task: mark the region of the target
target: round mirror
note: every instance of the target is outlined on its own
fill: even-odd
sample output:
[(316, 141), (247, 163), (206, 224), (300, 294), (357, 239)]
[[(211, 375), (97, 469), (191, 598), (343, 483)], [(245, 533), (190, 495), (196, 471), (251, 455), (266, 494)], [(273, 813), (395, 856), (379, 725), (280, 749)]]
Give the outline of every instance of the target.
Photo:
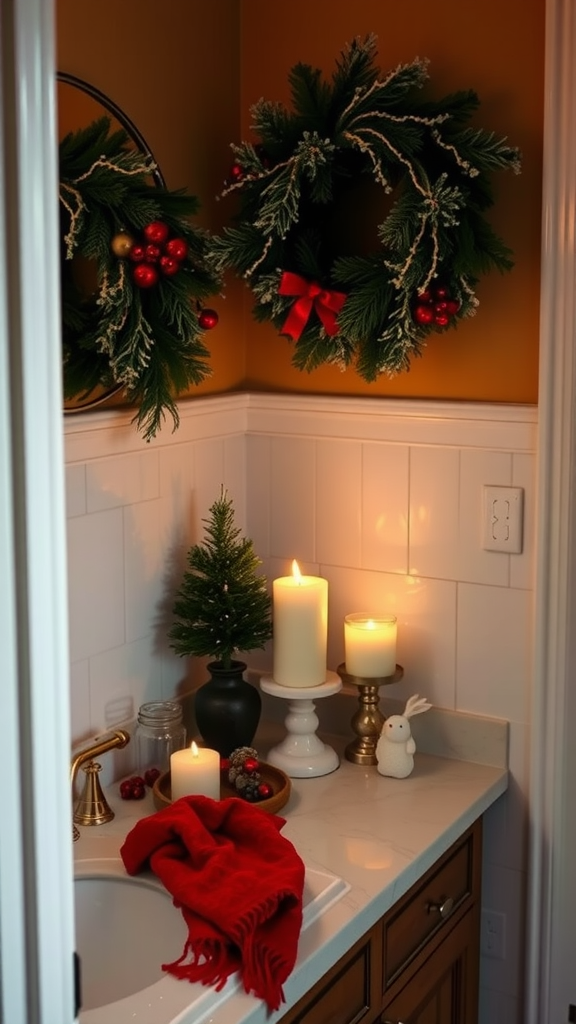
[[(128, 116), (108, 97), (95, 87), (73, 75), (59, 72), (57, 76), (57, 100), (59, 141), (73, 135), (104, 118), (109, 119), (109, 135), (122, 130), (126, 136), (126, 146), (131, 147), (143, 155), (153, 166), (149, 178), (158, 188), (165, 188), (165, 181), (155, 161), (151, 150), (140, 132)], [(74, 381), (78, 379), (78, 361), (74, 359), (75, 369), (71, 370), (70, 363), (65, 351), (63, 362), (64, 386), (64, 410), (66, 414), (85, 411), (100, 405), (123, 391), (123, 385), (109, 382), (107, 368), (103, 360), (101, 370), (95, 364), (91, 371), (84, 365), (86, 383), (77, 390)], [(72, 289), (75, 303), (84, 300), (88, 305), (95, 291), (95, 267), (81, 255), (75, 255), (68, 268), (65, 262), (66, 254), (62, 253), (62, 264), (63, 328), (65, 332), (66, 315), (64, 305)], [(61, 211), (63, 215), (62, 236), (66, 234), (66, 214)]]
[(209, 352), (202, 335), (217, 325), (218, 312), (204, 306), (204, 299), (221, 291), (221, 276), (213, 263), (210, 236), (191, 222), (199, 207), (199, 200), (184, 189), (168, 190), (144, 138), (120, 108), (96, 89), (70, 75), (58, 75), (60, 119), (59, 166), (63, 380), (66, 412), (75, 412), (98, 405), (117, 394), (138, 409), (134, 419), (148, 441), (154, 437), (169, 412), (176, 428), (179, 422), (177, 398), (210, 375)]

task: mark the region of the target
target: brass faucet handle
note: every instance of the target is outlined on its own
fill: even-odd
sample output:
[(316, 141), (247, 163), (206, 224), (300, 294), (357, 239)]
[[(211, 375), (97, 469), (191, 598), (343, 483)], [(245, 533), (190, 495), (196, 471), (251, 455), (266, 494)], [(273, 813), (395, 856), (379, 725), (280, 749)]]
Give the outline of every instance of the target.
[(102, 824), (114, 819), (114, 813), (109, 806), (104, 796), (98, 774), (101, 770), (101, 764), (91, 761), (81, 767), (86, 774), (86, 779), (82, 793), (76, 805), (73, 816), (74, 823), (86, 826)]

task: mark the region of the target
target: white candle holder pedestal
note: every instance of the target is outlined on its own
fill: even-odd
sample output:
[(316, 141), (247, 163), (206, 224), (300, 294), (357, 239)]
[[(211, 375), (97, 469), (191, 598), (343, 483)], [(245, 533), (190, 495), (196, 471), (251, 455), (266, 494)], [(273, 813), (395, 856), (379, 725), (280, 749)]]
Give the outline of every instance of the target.
[(404, 672), (403, 667), (397, 664), (394, 673), (385, 677), (361, 677), (348, 674), (344, 663), (338, 667), (338, 674), (344, 682), (354, 684), (359, 689), (358, 708), (351, 720), (352, 728), (356, 739), (345, 748), (345, 758), (353, 763), (361, 765), (377, 765), (376, 748), (385, 719), (379, 708), (380, 687), (398, 682), (402, 679)]
[(272, 677), (265, 676), (260, 679), (261, 689), (268, 694), (289, 701), (289, 708), (285, 721), (287, 736), (280, 744), (270, 750), (266, 759), (269, 763), (282, 770), (290, 777), (295, 778), (318, 777), (331, 773), (339, 766), (339, 758), (335, 751), (328, 745), (322, 742), (316, 734), (319, 723), (315, 710), (315, 701), (332, 695), (340, 691), (342, 687), (342, 681), (338, 674), (329, 671), (325, 682), (314, 687), (298, 688), (278, 684)]

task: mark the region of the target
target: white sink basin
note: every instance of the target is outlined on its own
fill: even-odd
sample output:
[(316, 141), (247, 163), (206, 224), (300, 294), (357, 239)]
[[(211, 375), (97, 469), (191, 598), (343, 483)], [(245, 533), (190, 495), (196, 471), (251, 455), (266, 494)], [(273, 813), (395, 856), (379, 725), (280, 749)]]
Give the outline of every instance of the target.
[[(240, 986), (237, 977), (231, 978), (219, 994), (212, 988), (180, 982), (162, 971), (161, 964), (177, 959), (184, 947), (186, 929), (180, 910), (174, 907), (170, 895), (153, 875), (145, 873), (136, 877), (127, 876), (122, 862), (116, 851), (114, 856), (77, 858), (75, 865), (76, 946), (81, 964), (82, 1008), (79, 1019), (81, 1024), (125, 1024), (171, 1024), (188, 1007), (195, 1006), (195, 1014), (211, 1011)], [(342, 879), (319, 871), (307, 869), (304, 893), (303, 931), (350, 888)]]
[(97, 865), (91, 864), (90, 874), (75, 876), (75, 894), (76, 946), (81, 962), (82, 1006), (87, 1010), (120, 1000), (164, 978), (160, 964), (175, 961), (182, 952), (186, 936), (186, 929), (181, 914), (175, 909), (167, 892), (151, 880), (135, 879), (100, 873)]

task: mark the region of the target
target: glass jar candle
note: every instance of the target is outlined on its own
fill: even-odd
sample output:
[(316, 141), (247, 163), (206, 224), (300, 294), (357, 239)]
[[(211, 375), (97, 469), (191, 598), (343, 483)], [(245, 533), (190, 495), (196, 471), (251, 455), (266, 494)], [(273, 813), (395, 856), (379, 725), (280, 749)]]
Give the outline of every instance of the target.
[(397, 620), (394, 615), (385, 615), (361, 613), (351, 613), (345, 617), (345, 670), (351, 675), (362, 678), (387, 678), (394, 674), (396, 667), (396, 650)]
[(143, 704), (139, 709), (134, 738), (137, 770), (140, 775), (151, 769), (156, 769), (161, 773), (168, 771), (170, 766), (170, 757), (173, 752), (186, 746), (186, 732), (182, 717), (182, 708), (177, 702), (167, 701), (153, 701)]

